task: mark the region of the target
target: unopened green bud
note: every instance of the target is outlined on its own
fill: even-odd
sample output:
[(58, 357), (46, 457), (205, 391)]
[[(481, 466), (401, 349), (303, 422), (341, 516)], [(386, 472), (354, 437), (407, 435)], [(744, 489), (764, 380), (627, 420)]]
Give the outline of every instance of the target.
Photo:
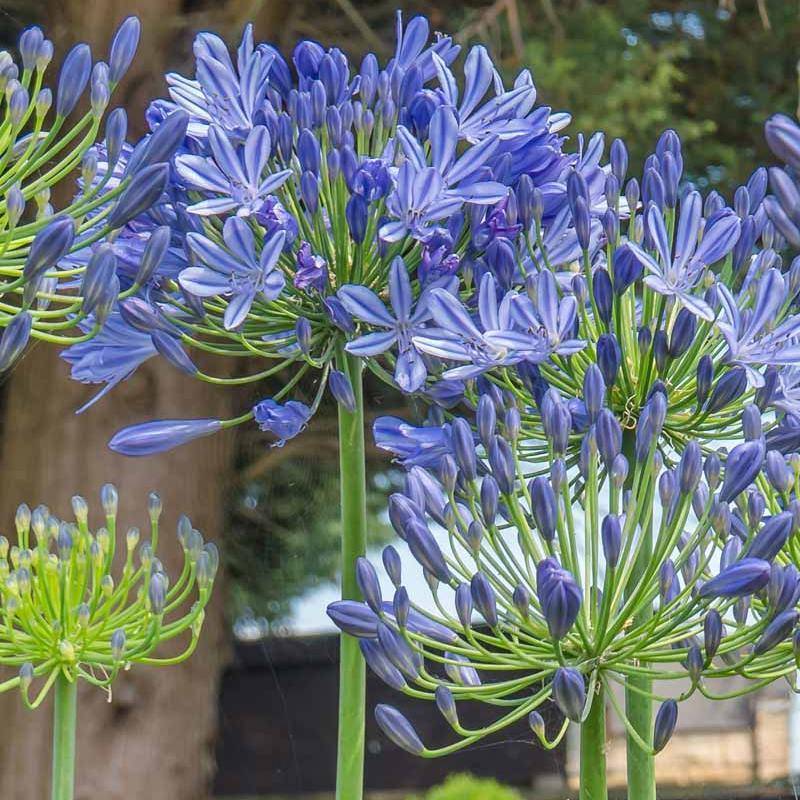
[(23, 548), (19, 550), (18, 560), (20, 567), (23, 568), (30, 569), (33, 562), (33, 555), (31, 550), (27, 548)]
[(198, 557), (196, 565), (196, 578), (198, 586), (202, 589), (207, 587), (212, 580), (211, 571), (210, 559), (207, 552), (203, 550)]
[(189, 556), (191, 561), (196, 561), (200, 554), (204, 543), (203, 538), (199, 531), (193, 529), (188, 538), (187, 545)]
[(79, 605), (76, 612), (77, 622), (80, 628), (85, 628), (89, 625), (90, 619), (90, 609), (88, 604), (84, 602)]
[(152, 547), (149, 542), (144, 542), (139, 549), (139, 557), (141, 566), (146, 569), (149, 569), (152, 563), (153, 556)]
[(56, 541), (59, 533), (60, 523), (58, 519), (52, 515), (47, 518), (46, 532), (48, 540), (52, 541)]
[(12, 595), (5, 598), (4, 602), (4, 606), (8, 615), (13, 617), (17, 612), (19, 608), (19, 602), (16, 596)]
[(19, 566), (19, 547), (15, 545), (10, 548), (10, 560), (13, 566), (16, 570)]
[(126, 543), (128, 551), (133, 551), (137, 545), (139, 541), (140, 537), (140, 532), (138, 527), (132, 527), (128, 529), (126, 536)]
[(32, 514), (31, 526), (36, 537), (37, 541), (41, 541), (46, 534), (46, 530), (47, 520), (49, 513), (45, 507), (41, 506), (37, 506), (34, 510)]
[(212, 542), (206, 542), (203, 549), (208, 555), (211, 571), (211, 581), (215, 578), (218, 571), (220, 562), (219, 551), (216, 545)]
[(17, 507), (15, 518), (15, 525), (18, 536), (26, 536), (30, 530), (31, 518), (31, 509), (24, 503)]
[(75, 650), (73, 644), (67, 640), (61, 640), (59, 644), (59, 652), (63, 660), (70, 663), (75, 662)]
[(110, 544), (110, 534), (106, 528), (100, 528), (96, 533), (95, 538), (99, 546), (104, 554), (109, 552)]
[(72, 497), (71, 501), (73, 513), (77, 522), (80, 524), (85, 525), (88, 520), (88, 505), (86, 501), (82, 496), (77, 495)]
[(20, 669), (19, 676), (20, 682), (19, 684), (22, 691), (27, 694), (34, 677), (34, 669), (33, 664), (29, 662), (25, 662)]
[(17, 583), (18, 589), (21, 595), (28, 595), (31, 590), (31, 575), (27, 568), (20, 568), (17, 572)]
[(44, 564), (44, 568), (47, 573), (52, 575), (57, 574), (59, 566), (59, 561), (58, 557), (54, 553), (49, 553)]
[(44, 187), (34, 194), (34, 200), (36, 204), (39, 216), (45, 213), (50, 201), (51, 192), (49, 187)]
[(38, 94), (36, 98), (35, 111), (37, 117), (42, 118), (48, 113), (52, 104), (52, 91), (47, 88), (43, 88)]
[(89, 550), (90, 558), (94, 566), (98, 568), (103, 565), (104, 559), (103, 551), (96, 540), (91, 543)]
[(8, 575), (5, 582), (6, 591), (12, 596), (17, 596), (19, 592), (19, 589), (16, 571)]
[(89, 186), (93, 183), (98, 171), (98, 161), (96, 152), (91, 148), (85, 155), (82, 161), (81, 168), (81, 176), (85, 185)]
[(112, 576), (108, 574), (103, 576), (101, 583), (101, 588), (103, 593), (105, 597), (110, 597), (114, 590), (114, 580)]
[(188, 539), (192, 530), (192, 525), (189, 517), (185, 515), (181, 515), (178, 521), (177, 528), (177, 537), (181, 545), (185, 550), (188, 546)]
[(0, 535), (0, 558), (5, 559), (7, 558), (9, 550), (9, 543), (8, 539), (4, 536)]
[(118, 494), (116, 489), (113, 484), (107, 483), (101, 489), (101, 502), (105, 513), (107, 517), (112, 517), (116, 516), (118, 509)]
[(72, 535), (69, 527), (66, 523), (62, 523), (59, 530), (57, 546), (60, 558), (64, 561), (69, 560), (72, 551), (73, 543)]
[(205, 613), (202, 609), (197, 615), (192, 624), (192, 633), (195, 638), (199, 637), (204, 621)]
[(152, 523), (155, 524), (161, 516), (163, 505), (160, 496), (155, 492), (151, 492), (148, 496), (148, 512)]

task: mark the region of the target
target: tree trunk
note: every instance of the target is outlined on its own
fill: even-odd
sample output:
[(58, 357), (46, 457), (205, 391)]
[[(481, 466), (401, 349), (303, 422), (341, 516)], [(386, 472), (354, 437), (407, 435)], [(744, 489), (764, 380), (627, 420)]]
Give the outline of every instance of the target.
[[(57, 516), (70, 515), (70, 496), (80, 492), (89, 500), (94, 528), (101, 523), (98, 489), (107, 481), (115, 483), (120, 491), (119, 536), (132, 524), (147, 530), (146, 494), (158, 488), (164, 501), (161, 557), (174, 577), (182, 560), (174, 533), (178, 515), (185, 511), (208, 539), (221, 539), (224, 486), (229, 467), (230, 436), (221, 435), (154, 458), (129, 459), (113, 454), (106, 445), (110, 435), (122, 425), (159, 416), (224, 414), (225, 391), (209, 390), (165, 364), (152, 362), (84, 415), (75, 416), (74, 411), (86, 398), (87, 388), (65, 379), (66, 365), (59, 362), (55, 348), (39, 345), (25, 357), (11, 378), (3, 411), (0, 511), (6, 529), (12, 528), (14, 509), (19, 502), (46, 503)], [(217, 584), (196, 655), (176, 667), (134, 667), (114, 683), (112, 703), (105, 693), (84, 684), (79, 694), (77, 800), (146, 798), (150, 800), (197, 800), (207, 796), (213, 771), (213, 747), (217, 718), (217, 684), (228, 640), (222, 613), (222, 586)], [(5, 800), (26, 800), (48, 796), (51, 705), (30, 713), (16, 692), (0, 696), (0, 717), (5, 731), (0, 748), (0, 796)]]

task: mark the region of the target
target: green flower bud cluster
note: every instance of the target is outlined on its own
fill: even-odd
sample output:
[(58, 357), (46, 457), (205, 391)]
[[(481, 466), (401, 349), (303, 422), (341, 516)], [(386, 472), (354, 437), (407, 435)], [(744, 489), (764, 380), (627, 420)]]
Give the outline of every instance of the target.
[[(88, 504), (83, 497), (73, 497), (74, 522), (63, 521), (53, 516), (45, 505), (32, 510), (22, 504), (16, 512), (16, 544), (0, 536), (0, 665), (19, 668), (19, 675), (0, 683), (0, 692), (19, 687), (27, 707), (38, 707), (60, 675), (72, 682), (81, 679), (99, 688), (109, 688), (121, 669), (129, 669), (133, 664), (164, 665), (178, 664), (190, 656), (196, 647), (219, 562), (218, 548), (200, 535), (185, 515), (178, 523), (178, 538), (184, 554), (183, 568), (175, 581), (170, 579), (157, 555), (162, 500), (153, 492), (148, 501), (150, 540), (143, 540), (139, 528), (131, 527), (117, 543), (117, 490), (109, 483), (100, 491), (105, 525), (92, 532), (88, 525)], [(185, 636), (188, 640), (179, 654), (161, 657), (153, 655), (160, 644)], [(35, 679), (44, 679), (33, 695), (31, 688)]]

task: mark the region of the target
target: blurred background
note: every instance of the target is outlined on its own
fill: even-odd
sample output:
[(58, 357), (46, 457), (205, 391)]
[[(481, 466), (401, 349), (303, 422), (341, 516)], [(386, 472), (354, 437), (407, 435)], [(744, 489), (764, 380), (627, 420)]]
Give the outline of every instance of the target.
[[(161, 364), (150, 362), (85, 415), (74, 415), (93, 389), (73, 382), (54, 348), (34, 347), (0, 387), (0, 512), (10, 528), (17, 503), (48, 503), (56, 514), (68, 514), (70, 496), (80, 492), (95, 501), (100, 485), (111, 480), (121, 488), (121, 521), (133, 525), (143, 522), (147, 491), (158, 488), (164, 499), (168, 528), (186, 511), (204, 534), (221, 545), (226, 567), (197, 655), (179, 668), (128, 673), (116, 683), (113, 698), (88, 688), (81, 700), (78, 799), (330, 798), (334, 772), (337, 640), (323, 610), (336, 593), (338, 494), (334, 407), (316, 417), (308, 433), (277, 450), (254, 430), (213, 438), (146, 461), (122, 459), (105, 448), (110, 435), (123, 425), (159, 416), (230, 416), (273, 392), (268, 384), (256, 396), (202, 385)], [(570, 138), (599, 129), (627, 141), (635, 173), (663, 129), (673, 126), (683, 138), (687, 177), (703, 189), (715, 188), (726, 195), (768, 158), (762, 135), (763, 120), (774, 111), (797, 114), (800, 3), (786, 0), (710, 0), (687, 2), (632, 0), (517, 0), (401, 3), (383, 0), (0, 0), (0, 45), (12, 49), (25, 26), (41, 24), (62, 53), (72, 42), (87, 41), (102, 58), (113, 30), (126, 15), (136, 13), (144, 25), (139, 55), (113, 101), (128, 108), (131, 130), (140, 135), (148, 99), (165, 94), (164, 71), (192, 72), (193, 33), (210, 28), (235, 45), (246, 22), (254, 21), (257, 40), (272, 41), (289, 54), (298, 37), (337, 44), (357, 62), (368, 49), (386, 59), (393, 50), (395, 9), (428, 15), (433, 27), (453, 33), (460, 42), (484, 41), (509, 77), (525, 66), (533, 71), (540, 102), (573, 113)], [(713, 709), (700, 704), (683, 715), (680, 731), (660, 761), (665, 797), (797, 797), (792, 780), (800, 770), (800, 711), (784, 685)], [(369, 727), (367, 781), (374, 797), (413, 800), (512, 800), (568, 796), (573, 782), (569, 747), (551, 754), (530, 746), (525, 730), (444, 761), (422, 762), (402, 753)], [(40, 798), (48, 794), (49, 712), (28, 713), (14, 693), (0, 697), (0, 796), (5, 800)], [(376, 451), (370, 455), (372, 547), (388, 542), (391, 532), (381, 509), (400, 474)], [(382, 386), (370, 390), (370, 418), (387, 413), (415, 414)], [(405, 709), (426, 739), (442, 735), (434, 709), (413, 704)], [(624, 789), (624, 744), (615, 728), (609, 729), (611, 777)], [(370, 706), (390, 692), (370, 681)]]

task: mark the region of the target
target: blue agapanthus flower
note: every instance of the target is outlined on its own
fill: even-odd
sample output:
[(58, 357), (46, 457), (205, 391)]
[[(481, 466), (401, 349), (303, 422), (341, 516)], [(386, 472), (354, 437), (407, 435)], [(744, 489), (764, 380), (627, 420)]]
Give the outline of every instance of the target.
[[(165, 223), (171, 229), (171, 243), (185, 254), (186, 262), (152, 273), (142, 288), (176, 329), (169, 340), (160, 335), (160, 353), (188, 372), (193, 345), (222, 354), (257, 355), (285, 366), (292, 362), (299, 374), (321, 369), (322, 381), (308, 406), (313, 414), (333, 373), (330, 363), (341, 350), (372, 360), (405, 392), (423, 392), (442, 367), (415, 343), (437, 327), (432, 310), (443, 294), (460, 295), (472, 265), (487, 259), (491, 270), (500, 241), (508, 237), (513, 248), (522, 230), (517, 192), (525, 199), (534, 190), (548, 193), (548, 215), (565, 202), (564, 180), (570, 165), (583, 160), (563, 153), (560, 131), (568, 118), (535, 105), (536, 91), (526, 70), (507, 88), (484, 47), (472, 48), (464, 63), (465, 89), (457, 91), (459, 46), (446, 36), (431, 37), (428, 22), (419, 16), (405, 26), (398, 14), (396, 54), (383, 66), (370, 54), (355, 68), (341, 50), (300, 41), (287, 61), (272, 45), (255, 42), (249, 25), (234, 55), (214, 33), (200, 33), (195, 42), (195, 76), (168, 75), (169, 98), (154, 102), (146, 115), (155, 137), (174, 130), (176, 113), (187, 123), (172, 164), (171, 181), (156, 210), (134, 216), (113, 243), (124, 264), (135, 263), (154, 230)], [(542, 337), (507, 318), (503, 309), (507, 337), (518, 339), (528, 358)], [(486, 345), (501, 351), (509, 342), (488, 344), (497, 331), (487, 334)], [(143, 158), (136, 152), (125, 152), (123, 160)], [(271, 366), (253, 375), (254, 380), (271, 373)], [(226, 381), (195, 370), (198, 378)], [(335, 397), (344, 397), (336, 375)]]

